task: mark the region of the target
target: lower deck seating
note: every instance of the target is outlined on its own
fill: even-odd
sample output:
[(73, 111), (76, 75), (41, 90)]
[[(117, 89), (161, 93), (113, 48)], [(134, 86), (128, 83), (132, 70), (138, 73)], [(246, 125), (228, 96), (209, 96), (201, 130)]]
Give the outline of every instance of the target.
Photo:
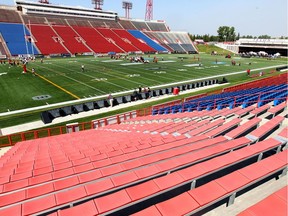
[(287, 195), (288, 190), (288, 186), (286, 186), (271, 195), (245, 210), (236, 216), (258, 216), (269, 215), (286, 216), (288, 211), (288, 198), (287, 200), (288, 194)]
[(61, 38), (52, 30), (50, 26), (46, 25), (31, 25), (30, 29), (32, 33), (34, 38), (36, 39), (35, 43), (38, 48), (42, 54), (46, 55), (49, 54), (60, 54), (69, 53), (69, 51), (64, 48), (61, 43)]
[[(0, 215), (42, 215), (76, 215), (80, 213), (87, 215), (145, 215), (149, 213), (155, 215), (178, 215), (199, 213), (208, 209), (219, 201), (226, 202), (230, 205), (234, 202), (235, 197), (255, 185), (270, 179), (284, 175), (287, 171), (287, 126), (283, 129), (277, 127), (282, 122), (287, 122), (283, 113), (271, 119), (267, 118), (263, 115), (253, 118), (249, 115), (240, 117), (232, 115), (228, 107), (220, 110), (206, 110), (145, 117), (138, 117), (133, 120), (129, 119), (123, 124), (118, 124), (86, 131), (18, 143), (0, 159)], [(267, 136), (271, 128), (275, 129), (272, 135)], [(257, 142), (251, 139), (252, 135), (258, 138)], [(234, 111), (242, 109), (236, 106)]]
[(112, 52), (121, 53), (124, 51), (117, 46), (111, 41), (105, 39), (95, 28), (89, 27), (81, 27), (75, 26), (73, 27), (77, 32), (77, 33), (85, 40), (87, 45), (96, 53), (105, 53)]
[(63, 43), (72, 54), (79, 53), (87, 53), (92, 51), (86, 47), (83, 42), (84, 42), (80, 36), (75, 32), (74, 32), (72, 28), (68, 26), (53, 26), (53, 28), (62, 39), (63, 39)]
[(0, 32), (5, 41), (10, 52), (13, 56), (21, 54), (39, 54), (38, 51), (35, 46), (30, 42), (32, 41), (27, 38), (30, 37), (30, 33), (28, 29), (22, 24), (6, 23), (0, 23)]

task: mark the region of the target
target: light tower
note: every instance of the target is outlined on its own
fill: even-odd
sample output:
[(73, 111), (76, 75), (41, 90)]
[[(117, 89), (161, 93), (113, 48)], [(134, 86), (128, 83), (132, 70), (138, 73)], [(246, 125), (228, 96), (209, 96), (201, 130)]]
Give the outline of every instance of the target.
[(153, 19), (153, 0), (147, 0), (146, 7), (146, 9), (145, 20), (149, 21)]
[(94, 10), (95, 9), (98, 10), (102, 10), (102, 7), (104, 3), (104, 0), (92, 0), (92, 4), (96, 5), (95, 6)]
[(123, 1), (122, 4), (122, 8), (125, 9), (125, 16), (128, 20), (130, 17), (130, 11), (132, 8), (133, 4), (130, 2)]
[(49, 1), (50, 0), (39, 0), (39, 3), (50, 4)]

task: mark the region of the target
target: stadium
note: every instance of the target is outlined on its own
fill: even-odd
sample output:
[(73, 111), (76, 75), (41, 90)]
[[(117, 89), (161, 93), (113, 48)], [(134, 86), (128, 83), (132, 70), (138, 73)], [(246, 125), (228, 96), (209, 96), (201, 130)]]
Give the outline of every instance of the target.
[(33, 1), (15, 0), (15, 6), (0, 5), (0, 156), (0, 216), (33, 215), (69, 216), (116, 215), (152, 216), (205, 215), (237, 215), (242, 216), (287, 215), (287, 140), (288, 136), (287, 117), (287, 57), (288, 39), (241, 39), (237, 41), (212, 44), (197, 44), (192, 41), (189, 32), (173, 31), (165, 20), (153, 20), (153, 0), (146, 0), (145, 20), (129, 18), (132, 2), (123, 1), (124, 17), (119, 16), (118, 12), (102, 9), (105, 2), (101, 0), (92, 0), (93, 8), (88, 8), (53, 4), (47, 0)]

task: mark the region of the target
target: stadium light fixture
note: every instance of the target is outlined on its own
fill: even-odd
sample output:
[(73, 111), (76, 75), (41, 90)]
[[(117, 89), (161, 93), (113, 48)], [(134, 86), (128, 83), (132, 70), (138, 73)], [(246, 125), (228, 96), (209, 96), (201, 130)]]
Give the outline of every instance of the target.
[(128, 20), (130, 17), (130, 10), (131, 10), (133, 6), (134, 5), (130, 2), (123, 1), (122, 4), (122, 8), (125, 9), (125, 16)]
[(102, 10), (102, 7), (104, 3), (104, 0), (92, 0), (92, 4), (96, 5), (95, 6), (94, 10), (95, 9), (98, 10)]

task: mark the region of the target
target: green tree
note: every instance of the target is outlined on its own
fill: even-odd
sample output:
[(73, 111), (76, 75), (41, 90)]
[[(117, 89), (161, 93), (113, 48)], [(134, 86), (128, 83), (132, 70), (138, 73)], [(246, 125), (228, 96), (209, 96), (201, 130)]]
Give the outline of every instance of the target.
[(271, 39), (271, 36), (267, 35), (261, 35), (257, 37), (260, 39)]
[(237, 40), (241, 39), (240, 38), (240, 33), (238, 33), (236, 39)]
[(236, 36), (235, 29), (234, 27), (224, 26), (220, 26), (217, 31), (219, 40), (220, 42), (229, 41), (234, 41), (236, 40)]
[(209, 42), (210, 41), (210, 37), (209, 34), (205, 34), (203, 37), (203, 39), (205, 42)]

